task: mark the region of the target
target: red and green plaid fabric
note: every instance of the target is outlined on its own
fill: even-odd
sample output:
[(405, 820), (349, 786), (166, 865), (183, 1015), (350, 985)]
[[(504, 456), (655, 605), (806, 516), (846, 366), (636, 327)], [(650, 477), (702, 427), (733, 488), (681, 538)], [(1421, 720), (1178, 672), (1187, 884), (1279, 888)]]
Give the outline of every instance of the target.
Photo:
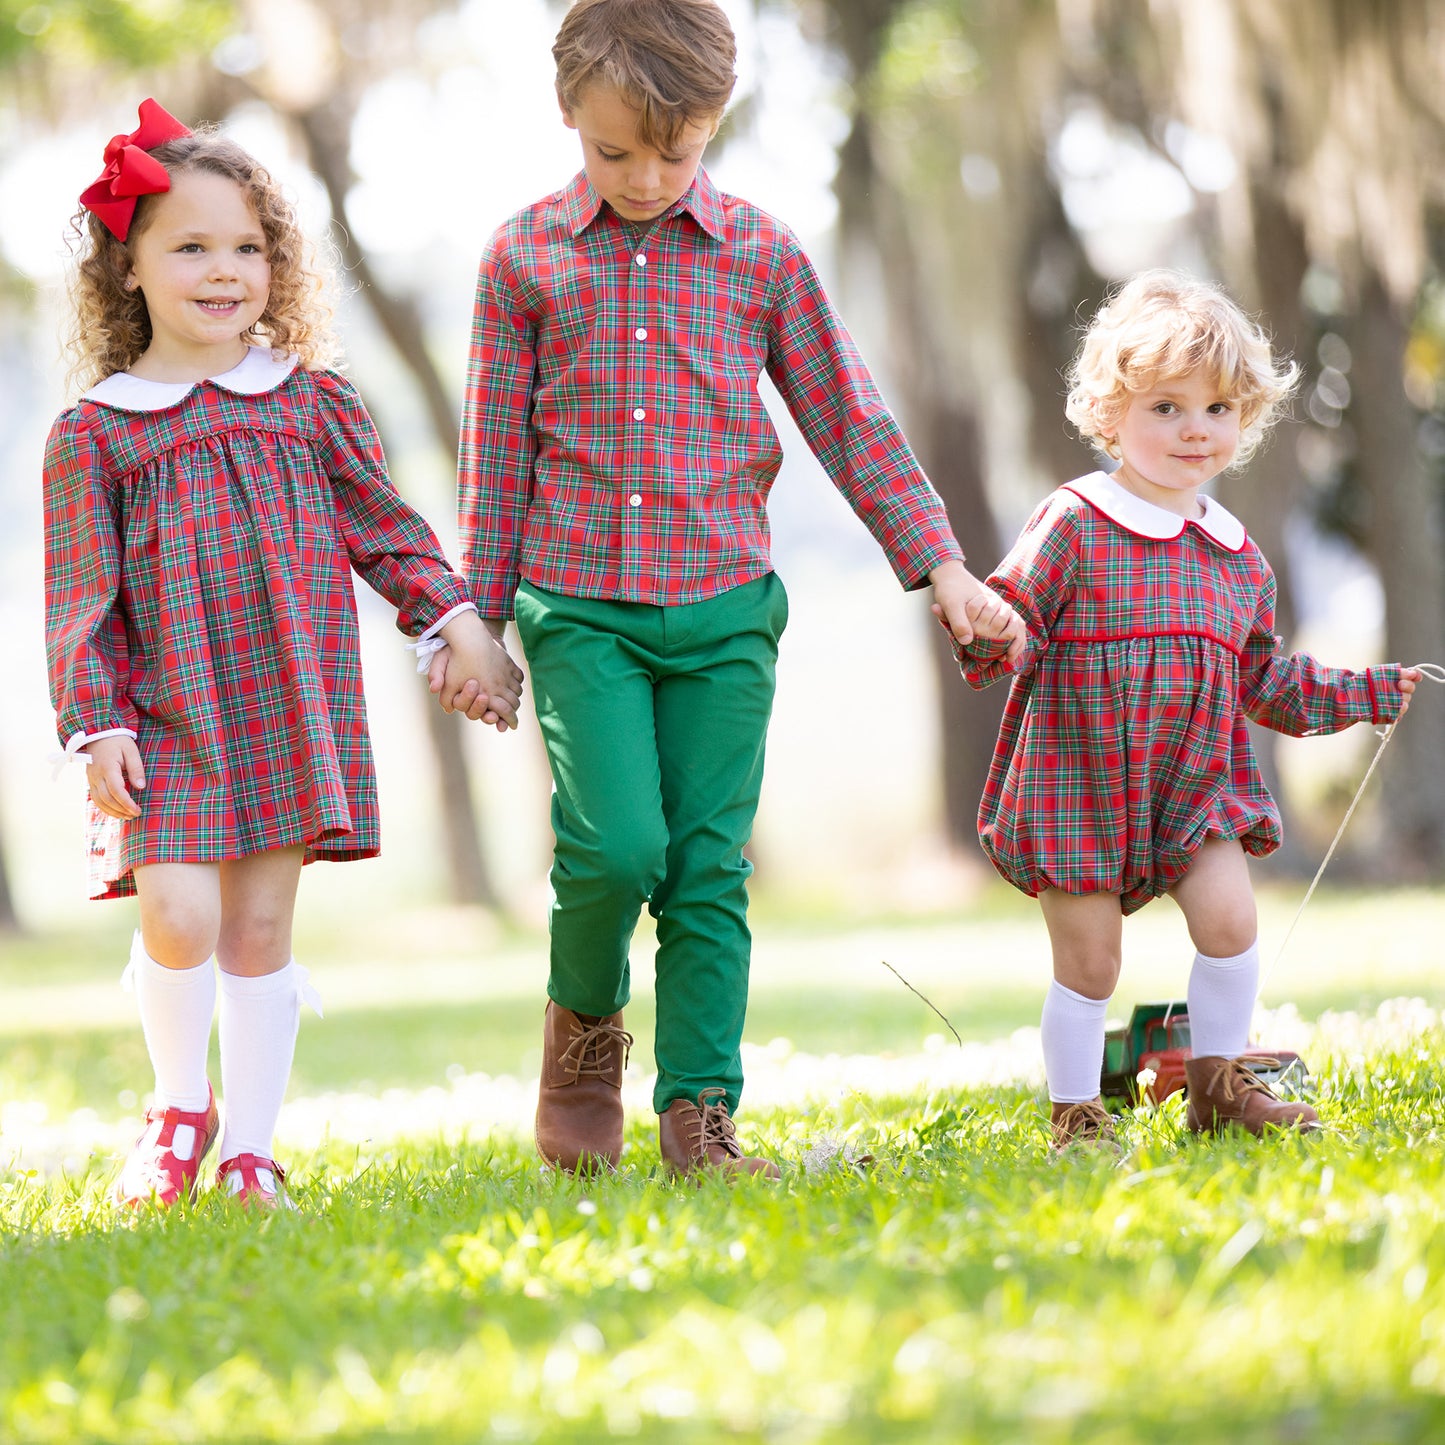
[[(1388, 721), (1399, 714), (1398, 667), (1378, 665), (1357, 673), (1323, 666), (1305, 653), (1283, 656), (1273, 631), (1276, 584), (1267, 562), (1251, 540), (1233, 553), (1193, 525), (1169, 541), (1135, 535), (1065, 487), (1048, 497), (988, 582), (1025, 617), (1030, 646), (1013, 681), (978, 817), (981, 842), (1000, 874), (1030, 896), (1046, 890), (1117, 893), (1127, 914), (1174, 886), (1207, 836), (1238, 839), (1249, 853), (1262, 857), (1280, 846), (1280, 820), (1249, 743), (1245, 717), (1288, 735), (1338, 731), (1358, 721)], [(978, 688), (1011, 674), (995, 643), (959, 649), (965, 678)]]
[(961, 555), (941, 503), (914, 458), (796, 239), (780, 222), (742, 201), (719, 193), (701, 170), (689, 193), (646, 231), (620, 220), (580, 174), (568, 188), (519, 213), (493, 236), (481, 262), (469, 366), (459, 482), (459, 520), (467, 574), (484, 615), (510, 618), (519, 578), (566, 595), (671, 605), (700, 601), (771, 571), (766, 502), (783, 454), (757, 386), (766, 371), (825, 470), (883, 548), (905, 588), (922, 585), (933, 566)]
[[(62, 414), (51, 431), (45, 458), (47, 637), (51, 692), (60, 738), (125, 726), (136, 730), (147, 779), (140, 818), (122, 825), (105, 897), (134, 893), (133, 866), (160, 861), (218, 861), (305, 843), (310, 857), (341, 859), (373, 856), (379, 848), (376, 782), (366, 726), (352, 568), (399, 609), (399, 627), (416, 635), (468, 597), (429, 526), (390, 486), (375, 429), (351, 385), (337, 374), (297, 370), (271, 392), (242, 396), (205, 381), (164, 411), (129, 411), (86, 400)], [(90, 850), (101, 857), (116, 840), (92, 836)]]

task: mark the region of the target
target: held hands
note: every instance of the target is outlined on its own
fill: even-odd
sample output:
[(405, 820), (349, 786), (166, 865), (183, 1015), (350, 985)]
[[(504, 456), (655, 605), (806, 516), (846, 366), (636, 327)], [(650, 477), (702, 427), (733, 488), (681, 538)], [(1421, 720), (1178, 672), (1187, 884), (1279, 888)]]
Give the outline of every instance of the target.
[(145, 787), (144, 770), (136, 740), (120, 733), (87, 743), (84, 749), (91, 759), (86, 768), (86, 776), (92, 801), (104, 814), (121, 819), (128, 819), (140, 816), (140, 806), (126, 786), (139, 792)]
[(951, 561), (934, 568), (930, 575), (935, 597), (931, 610), (959, 644), (969, 644), (976, 636), (1008, 642), (1007, 657), (1010, 664), (1016, 663), (1022, 654), (1026, 643), (1025, 624), (1011, 606), (986, 587), (959, 562)]
[(504, 623), (485, 623), (475, 612), (467, 611), (450, 620), (439, 634), (449, 645), (434, 655), (428, 673), (429, 687), (447, 713), (461, 711), (469, 718), (496, 727), (499, 733), (518, 726), (517, 711), (522, 694), (523, 672), (513, 661), (497, 635)]

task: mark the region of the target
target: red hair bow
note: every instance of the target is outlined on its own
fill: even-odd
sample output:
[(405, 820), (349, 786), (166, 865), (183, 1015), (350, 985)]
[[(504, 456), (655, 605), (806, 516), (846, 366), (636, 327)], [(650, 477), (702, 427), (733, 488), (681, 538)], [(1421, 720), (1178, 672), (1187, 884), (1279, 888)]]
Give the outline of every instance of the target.
[(148, 98), (141, 102), (138, 111), (140, 123), (134, 132), (113, 137), (104, 150), (105, 168), (98, 179), (80, 195), (80, 204), (95, 214), (119, 241), (126, 241), (139, 196), (164, 192), (170, 189), (170, 178), (164, 167), (146, 152), (169, 141), (192, 134), (191, 130), (166, 112), (155, 100)]

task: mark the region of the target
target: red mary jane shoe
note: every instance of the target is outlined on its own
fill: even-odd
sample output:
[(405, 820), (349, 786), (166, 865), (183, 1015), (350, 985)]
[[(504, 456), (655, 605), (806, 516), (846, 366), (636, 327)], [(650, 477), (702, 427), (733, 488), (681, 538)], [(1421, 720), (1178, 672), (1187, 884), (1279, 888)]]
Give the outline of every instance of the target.
[(245, 1153), (224, 1161), (219, 1167), (216, 1178), (218, 1191), (240, 1204), (268, 1210), (293, 1207), (284, 1189), (285, 1175), (281, 1167), (268, 1157)]
[(137, 1209), (153, 1204), (168, 1208), (182, 1198), (193, 1199), (201, 1164), (219, 1132), (219, 1113), (211, 1087), (208, 1082), (208, 1102), (206, 1109), (192, 1112), (175, 1108), (150, 1108), (144, 1116), (144, 1128), (123, 1169), (114, 1191), (115, 1202), (123, 1208)]

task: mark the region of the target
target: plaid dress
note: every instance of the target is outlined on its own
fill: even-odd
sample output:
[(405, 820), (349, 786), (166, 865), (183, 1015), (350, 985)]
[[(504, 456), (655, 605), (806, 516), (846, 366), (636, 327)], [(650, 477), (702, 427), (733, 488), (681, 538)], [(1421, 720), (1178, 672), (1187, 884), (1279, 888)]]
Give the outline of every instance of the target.
[[(1267, 563), (1236, 518), (1209, 498), (1197, 523), (1155, 506), (1098, 473), (1063, 486), (1044, 501), (988, 583), (1012, 603), (1029, 624), (1029, 646), (1015, 673), (978, 817), (981, 844), (1001, 875), (1030, 896), (1045, 890), (1117, 894), (1126, 915), (1177, 884), (1207, 837), (1237, 839), (1251, 855), (1264, 856), (1280, 846), (1280, 817), (1253, 756), (1245, 718), (1290, 735), (1338, 731), (1358, 721), (1388, 722), (1399, 713), (1398, 666), (1376, 666), (1359, 673), (1324, 667), (1306, 654), (1282, 655), (1273, 629), (1276, 585)], [(966, 680), (980, 689), (1010, 672), (997, 644), (980, 642), (958, 650)]]
[(255, 347), (233, 372), (192, 386), (160, 384), (118, 373), (101, 383), (54, 423), (45, 456), (47, 639), (51, 694), (62, 741), (117, 729), (134, 730), (147, 777), (138, 818), (121, 822), (90, 807), (91, 894), (101, 898), (134, 894), (133, 867), (156, 862), (217, 862), (304, 843), (307, 860), (368, 858), (380, 850), (376, 780), (366, 724), (351, 567), (399, 609), (399, 628), (417, 635), (469, 600), (427, 523), (391, 488), (375, 429), (351, 385), (334, 372), (304, 370)]

